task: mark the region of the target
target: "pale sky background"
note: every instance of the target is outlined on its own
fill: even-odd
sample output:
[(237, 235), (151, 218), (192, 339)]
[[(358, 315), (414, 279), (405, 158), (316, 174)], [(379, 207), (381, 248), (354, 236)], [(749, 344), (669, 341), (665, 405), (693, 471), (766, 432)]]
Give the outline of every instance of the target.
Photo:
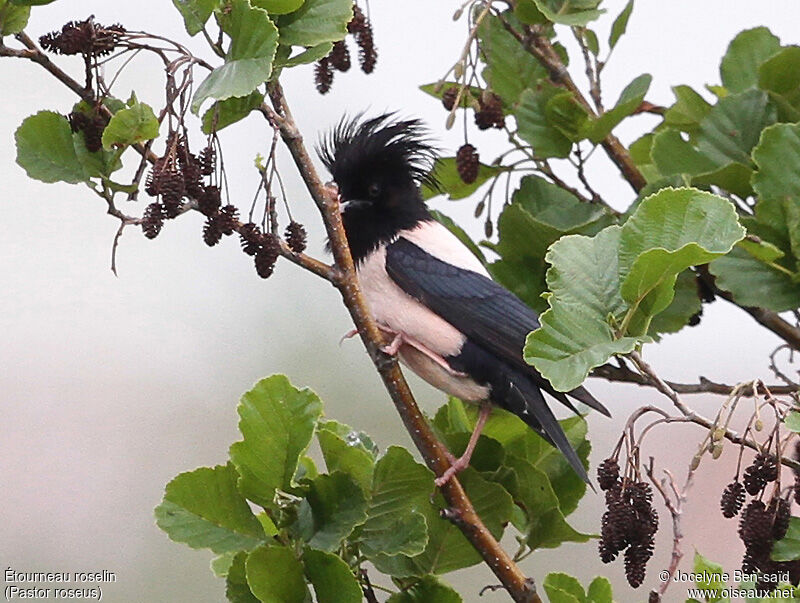
[[(34, 63), (1, 59), (0, 80), (4, 110), (0, 116), (0, 329), (4, 341), (0, 349), (0, 566), (22, 571), (114, 570), (119, 581), (104, 588), (104, 601), (223, 601), (224, 584), (207, 570), (212, 554), (173, 543), (154, 524), (152, 509), (160, 502), (165, 484), (179, 472), (226, 461), (228, 446), (238, 439), (236, 402), (260, 377), (285, 372), (296, 386), (311, 386), (326, 402), (326, 415), (371, 433), (382, 447), (409, 441), (358, 340), (337, 344), (351, 324), (333, 288), (283, 261), (272, 279), (261, 281), (233, 238), (210, 250), (201, 240), (202, 217), (194, 215), (169, 223), (154, 242), (128, 229), (118, 251), (119, 279), (109, 271), (110, 248), (118, 222), (106, 215), (102, 201), (83, 187), (31, 181), (15, 163), (13, 132), (26, 116), (44, 108), (67, 114), (76, 98)], [(425, 119), (445, 148), (452, 152), (462, 141), (461, 130), (445, 131), (442, 106), (416, 88), (441, 76), (458, 56), (467, 29), (450, 18), (458, 2), (372, 1), (371, 9), (379, 55), (376, 73), (367, 77), (356, 69), (336, 76), (332, 92), (323, 98), (314, 91), (310, 67), (292, 70), (282, 79), (291, 105), (309, 144), (347, 112), (395, 110)], [(719, 83), (718, 64), (730, 39), (742, 29), (765, 24), (786, 43), (798, 42), (799, 4), (793, 1), (677, 0), (640, 2), (604, 76), (605, 97), (609, 105), (632, 78), (645, 71), (655, 76), (648, 101), (671, 104), (670, 85)], [(664, 377), (689, 381), (702, 374), (712, 379), (734, 381), (768, 376), (766, 356), (777, 344), (744, 313), (720, 301), (706, 308), (702, 324), (644, 350)], [(684, 570), (689, 568), (694, 548), (734, 569), (743, 553), (733, 521), (724, 521), (717, 510), (720, 491), (731, 478), (736, 452), (730, 446), (718, 465), (706, 459), (687, 503)], [(66, 0), (34, 10), (28, 32), (34, 37), (94, 13), (96, 20), (186, 39), (180, 17), (167, 0)], [(599, 573), (615, 580), (617, 601), (644, 600), (670, 555), (669, 520), (661, 505), (662, 527), (645, 585), (636, 592), (623, 585), (621, 560), (607, 567), (599, 562), (594, 542), (533, 554), (522, 567), (540, 582), (549, 571), (568, 570), (586, 583)], [(246, 209), (256, 187), (252, 159), (268, 149), (270, 130), (255, 117), (223, 132), (232, 196)], [(631, 409), (648, 402), (667, 406), (653, 391), (593, 381), (590, 389), (613, 410), (613, 420), (591, 416), (592, 468), (609, 454)], [(645, 452), (682, 475), (704, 433), (697, 427), (675, 428), (656, 433)], [(312, 205), (284, 154), (283, 169), (295, 217), (308, 226), (311, 253), (322, 255), (323, 235)], [(115, 90), (123, 98), (135, 88), (140, 99), (157, 105), (161, 98), (159, 64), (148, 60), (133, 63)], [(625, 207), (633, 193), (599, 153), (590, 177), (614, 205)], [(484, 565), (445, 577), (457, 583), (465, 601), (477, 601), (480, 586), (496, 582)], [(598, 531), (603, 499), (589, 492), (570, 522), (583, 531)], [(477, 238), (483, 229), (470, 218), (475, 201), (438, 201), (433, 206), (456, 218)], [(502, 136), (471, 130), (471, 138), (487, 159), (502, 146)], [(626, 121), (618, 132), (627, 144), (656, 121), (648, 115)], [(443, 396), (412, 378), (420, 403), (431, 412), (443, 401)], [(713, 415), (720, 397), (694, 397), (687, 400), (706, 415)], [(610, 14), (598, 29), (601, 41), (624, 1), (605, 2)], [(665, 600), (684, 601), (685, 591), (675, 583)], [(80, 79), (79, 61), (57, 59)], [(495, 592), (480, 601), (505, 601), (505, 595)], [(583, 86), (582, 66), (574, 75)]]

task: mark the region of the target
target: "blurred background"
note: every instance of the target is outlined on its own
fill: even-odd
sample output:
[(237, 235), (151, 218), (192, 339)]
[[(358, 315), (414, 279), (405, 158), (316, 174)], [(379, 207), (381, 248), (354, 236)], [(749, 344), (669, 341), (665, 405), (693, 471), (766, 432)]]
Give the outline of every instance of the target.
[[(236, 407), (239, 396), (263, 376), (285, 372), (296, 386), (310, 386), (324, 399), (326, 415), (370, 433), (381, 446), (410, 443), (358, 339), (337, 343), (352, 326), (333, 288), (282, 260), (270, 280), (261, 280), (233, 237), (212, 249), (202, 243), (200, 214), (167, 223), (159, 238), (149, 242), (133, 227), (124, 232), (117, 255), (119, 278), (110, 273), (110, 253), (118, 222), (105, 214), (103, 202), (84, 187), (31, 181), (15, 163), (13, 132), (27, 115), (45, 108), (67, 114), (76, 98), (36, 64), (2, 58), (0, 70), (3, 110), (0, 116), (0, 342), (0, 566), (20, 571), (114, 571), (118, 582), (104, 587), (104, 601), (224, 601), (224, 584), (207, 569), (212, 554), (173, 543), (155, 526), (152, 509), (160, 502), (165, 484), (180, 472), (225, 461), (228, 446), (238, 439)], [(346, 113), (395, 111), (424, 119), (449, 155), (464, 141), (459, 125), (447, 132), (443, 107), (417, 88), (441, 77), (460, 54), (467, 26), (450, 18), (460, 2), (372, 1), (370, 8), (379, 55), (376, 73), (367, 77), (357, 69), (336, 76), (332, 91), (322, 98), (314, 89), (311, 67), (290, 70), (283, 76), (284, 88), (306, 140), (311, 143)], [(669, 106), (672, 85), (719, 83), (718, 65), (730, 39), (742, 29), (765, 24), (785, 43), (797, 42), (800, 7), (796, 1), (675, 0), (639, 3), (604, 75), (604, 97), (612, 101), (633, 77), (647, 71), (655, 77), (647, 100)], [(768, 376), (767, 355), (778, 343), (741, 311), (720, 300), (706, 308), (701, 325), (645, 349), (645, 355), (664, 378), (695, 382), (699, 374), (726, 383)], [(732, 571), (743, 553), (734, 522), (723, 520), (718, 510), (719, 494), (732, 477), (737, 451), (729, 446), (720, 461), (704, 460), (686, 506), (683, 569), (690, 569), (695, 548)], [(33, 38), (93, 13), (99, 22), (186, 40), (180, 15), (167, 0), (72, 0), (34, 9), (27, 31)], [(662, 527), (644, 587), (634, 593), (624, 582), (621, 562), (603, 567), (593, 542), (537, 552), (523, 562), (524, 571), (540, 580), (550, 571), (567, 570), (586, 582), (598, 573), (612, 577), (617, 601), (645, 600), (672, 552), (667, 513), (661, 505)], [(271, 130), (255, 115), (221, 133), (233, 202), (246, 209), (258, 183), (252, 159), (268, 152)], [(646, 402), (668, 406), (654, 391), (593, 380), (589, 388), (614, 412), (614, 419), (589, 416), (593, 466), (609, 454), (630, 411)], [(652, 434), (643, 455), (656, 454), (658, 466), (671, 468), (681, 480), (703, 434), (697, 427), (672, 426)], [(280, 154), (293, 215), (309, 230), (309, 253), (323, 255), (324, 236), (312, 205), (285, 153)], [(157, 106), (162, 100), (159, 62), (136, 59), (114, 88), (125, 99), (134, 88), (140, 99)], [(618, 208), (627, 206), (634, 194), (599, 152), (588, 174), (597, 189)], [(467, 601), (477, 601), (479, 588), (496, 581), (483, 565), (450, 576)], [(589, 492), (570, 521), (579, 531), (598, 531), (603, 498)], [(473, 201), (449, 202), (438, 199), (433, 204), (480, 239), (483, 226), (472, 219)], [(470, 139), (487, 161), (503, 148), (503, 135), (470, 130)], [(654, 124), (652, 115), (626, 119), (617, 132), (627, 144)], [(412, 376), (419, 403), (432, 414), (445, 398)], [(713, 415), (722, 398), (696, 395), (686, 400), (705, 415)], [(611, 0), (597, 33), (602, 41), (625, 1)], [(80, 79), (82, 62), (60, 56), (58, 62)], [(684, 600), (686, 592), (676, 584), (669, 589), (666, 601)], [(482, 596), (481, 601), (506, 601), (500, 592)], [(208, 57), (198, 39), (187, 45)], [(583, 85), (582, 66), (573, 75)]]

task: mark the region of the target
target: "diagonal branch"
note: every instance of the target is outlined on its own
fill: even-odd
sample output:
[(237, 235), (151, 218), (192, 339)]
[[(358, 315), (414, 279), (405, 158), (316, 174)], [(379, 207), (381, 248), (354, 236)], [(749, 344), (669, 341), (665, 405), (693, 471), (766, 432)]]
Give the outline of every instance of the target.
[[(269, 94), (275, 111), (278, 115), (277, 126), (314, 201), (322, 215), (335, 261), (335, 275), (332, 281), (339, 291), (366, 348), (408, 431), (427, 464), (437, 476), (441, 476), (449, 466), (444, 447), (436, 438), (423, 414), (418, 407), (396, 360), (380, 351), (383, 339), (361, 293), (342, 222), (337, 195), (322, 183), (304, 144), (302, 136), (296, 126), (280, 84), (275, 81), (269, 85)], [(531, 580), (527, 578), (494, 538), (476, 513), (469, 498), (457, 479), (451, 479), (443, 489), (443, 494), (450, 508), (450, 513), (457, 517), (455, 523), (478, 551), (516, 602), (541, 603)]]

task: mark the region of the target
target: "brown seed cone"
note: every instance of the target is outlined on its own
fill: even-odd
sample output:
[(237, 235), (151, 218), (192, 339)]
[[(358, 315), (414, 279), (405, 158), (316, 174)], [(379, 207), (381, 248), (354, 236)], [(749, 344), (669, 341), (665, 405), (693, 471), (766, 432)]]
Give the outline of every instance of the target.
[(209, 246), (215, 246), (221, 240), (222, 234), (218, 221), (218, 214), (216, 214), (208, 217), (203, 229), (203, 241)]
[(234, 206), (229, 204), (221, 208), (218, 215), (218, 221), (220, 230), (223, 235), (231, 235), (234, 231), (238, 217), (238, 209)]
[(743, 477), (743, 481), (745, 488), (749, 494), (754, 495), (758, 494), (768, 483), (776, 480), (778, 475), (778, 470), (775, 458), (766, 453), (758, 453), (754, 459), (752, 464), (745, 469)]
[(293, 252), (298, 253), (302, 253), (306, 248), (307, 236), (303, 225), (292, 220), (287, 227), (284, 236), (288, 245)]
[(738, 514), (742, 507), (745, 499), (745, 493), (744, 486), (737, 480), (727, 485), (722, 494), (720, 502), (720, 506), (723, 516), (727, 518), (731, 518)]
[(776, 497), (771, 500), (767, 510), (773, 516), (772, 537), (776, 541), (782, 539), (787, 533), (791, 517), (790, 504), (786, 499)]
[(613, 458), (606, 459), (598, 466), (597, 471), (598, 484), (602, 491), (607, 491), (619, 483), (619, 466), (617, 461)]
[(254, 223), (250, 222), (243, 225), (239, 231), (242, 250), (248, 255), (254, 256), (258, 252), (261, 247), (261, 242), (262, 236), (260, 228)]
[(772, 517), (768, 512), (763, 502), (758, 500), (752, 500), (745, 508), (742, 513), (739, 525), (738, 534), (748, 550), (755, 556), (765, 552), (768, 554), (771, 548), (772, 540)]
[(362, 70), (365, 74), (369, 74), (373, 72), (377, 61), (377, 50), (374, 42), (373, 31), (369, 20), (365, 20), (365, 25), (362, 31), (356, 35), (356, 41), (359, 47), (359, 62)]
[(214, 185), (209, 185), (204, 188), (203, 194), (198, 200), (198, 208), (205, 216), (212, 216), (218, 211), (221, 205), (221, 196), (219, 188)]
[(348, 33), (355, 35), (363, 31), (366, 22), (366, 18), (360, 7), (356, 4), (353, 5), (353, 17), (347, 25)]
[(499, 96), (486, 90), (479, 99), (479, 110), (475, 115), (476, 125), (481, 129), (485, 129), (492, 127), (502, 129), (505, 124), (505, 118), (503, 113), (502, 102)]
[(345, 41), (346, 40), (340, 40), (334, 43), (331, 53), (328, 56), (331, 66), (338, 71), (345, 72), (349, 70), (351, 66), (351, 60), (349, 50)]
[(479, 168), (479, 155), (475, 147), (468, 143), (461, 146), (456, 153), (456, 164), (457, 170), (463, 182), (469, 184), (473, 182), (477, 179)]
[(255, 256), (254, 260), (257, 273), (261, 278), (268, 278), (273, 273), (275, 264), (279, 254), (280, 245), (276, 237), (271, 233), (266, 233), (262, 236), (261, 247)]
[(445, 90), (442, 96), (442, 103), (444, 107), (447, 111), (451, 111), (455, 105), (456, 100), (458, 95), (458, 88), (454, 86), (451, 86)]
[(328, 57), (322, 57), (315, 65), (315, 84), (317, 91), (321, 94), (325, 94), (330, 91), (333, 80), (333, 70)]
[(149, 239), (153, 239), (157, 237), (161, 230), (163, 225), (164, 211), (160, 203), (152, 203), (146, 207), (142, 220), (141, 226), (144, 236)]
[(644, 581), (646, 570), (646, 564), (652, 554), (652, 550), (643, 545), (631, 545), (625, 552), (624, 556), (626, 577), (630, 585), (634, 588), (638, 588)]
[(203, 176), (210, 176), (214, 173), (216, 164), (216, 153), (213, 146), (209, 145), (201, 150), (199, 158), (200, 171)]

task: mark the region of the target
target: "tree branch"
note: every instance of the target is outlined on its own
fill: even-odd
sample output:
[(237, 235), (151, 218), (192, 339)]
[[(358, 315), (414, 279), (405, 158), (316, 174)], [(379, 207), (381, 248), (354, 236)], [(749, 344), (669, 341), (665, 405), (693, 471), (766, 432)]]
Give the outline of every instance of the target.
[[(572, 79), (566, 67), (547, 37), (539, 32), (535, 26), (526, 26), (523, 34), (515, 30), (502, 15), (498, 15), (500, 21), (508, 32), (518, 40), (523, 47), (531, 54), (547, 69), (552, 82), (569, 90), (577, 101), (585, 108), (590, 115), (596, 116), (595, 111)], [(615, 135), (609, 134), (600, 143), (611, 160), (620, 170), (625, 178), (637, 193), (646, 185), (646, 180), (633, 161), (628, 151)]]
[[(609, 381), (617, 382), (630, 383), (645, 387), (656, 387), (654, 383), (644, 375), (632, 370), (626, 366), (615, 366), (611, 364), (606, 364), (596, 368), (592, 371), (591, 376), (605, 379)], [(679, 383), (668, 381), (663, 382), (678, 394), (689, 394), (710, 393), (722, 395), (730, 395), (736, 386), (711, 381), (700, 375), (698, 383)], [(760, 382), (755, 389), (759, 395), (766, 395), (768, 391), (778, 395), (787, 395), (800, 391), (800, 385), (773, 385), (765, 386)], [(754, 391), (749, 389), (742, 393), (745, 398), (753, 396)]]
[[(342, 222), (337, 196), (323, 184), (303, 143), (302, 137), (296, 126), (280, 84), (275, 81), (269, 85), (269, 95), (278, 118), (273, 124), (278, 126), (282, 137), (314, 201), (322, 215), (335, 261), (335, 277), (331, 282), (337, 287), (367, 350), (411, 437), (427, 464), (440, 477), (449, 466), (445, 447), (437, 440), (424, 416), (418, 407), (395, 358), (385, 355), (380, 349), (383, 339), (361, 293)], [(452, 479), (441, 489), (448, 507), (457, 513), (458, 519), (455, 523), (481, 555), (515, 601), (530, 603), (541, 603), (532, 583), (502, 548), (477, 515), (468, 496), (457, 479)]]

